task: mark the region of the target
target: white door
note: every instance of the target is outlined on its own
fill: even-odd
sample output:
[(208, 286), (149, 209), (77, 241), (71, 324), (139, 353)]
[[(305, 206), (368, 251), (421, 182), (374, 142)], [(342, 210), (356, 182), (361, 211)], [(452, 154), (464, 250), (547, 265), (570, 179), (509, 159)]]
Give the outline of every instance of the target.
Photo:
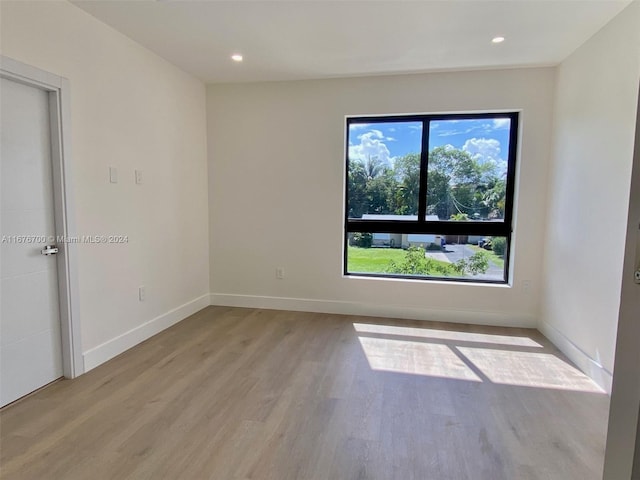
[(42, 90), (5, 79), (0, 79), (0, 214), (0, 233), (2, 238), (0, 260), (0, 407), (7, 404), (47, 384), (63, 375), (56, 255), (45, 256), (40, 251), (48, 244), (55, 244), (55, 231), (48, 94)]

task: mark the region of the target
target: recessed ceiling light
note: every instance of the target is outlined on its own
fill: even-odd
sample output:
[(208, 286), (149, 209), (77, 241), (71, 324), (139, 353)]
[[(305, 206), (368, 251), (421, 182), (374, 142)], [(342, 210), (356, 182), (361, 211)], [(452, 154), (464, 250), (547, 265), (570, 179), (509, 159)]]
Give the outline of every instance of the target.
[(231, 54), (231, 59), (236, 62), (242, 62), (243, 60), (243, 56), (240, 54), (233, 54), (232, 56)]
[(497, 36), (492, 39), (492, 43), (496, 44), (501, 43), (505, 40), (505, 37), (501, 36)]

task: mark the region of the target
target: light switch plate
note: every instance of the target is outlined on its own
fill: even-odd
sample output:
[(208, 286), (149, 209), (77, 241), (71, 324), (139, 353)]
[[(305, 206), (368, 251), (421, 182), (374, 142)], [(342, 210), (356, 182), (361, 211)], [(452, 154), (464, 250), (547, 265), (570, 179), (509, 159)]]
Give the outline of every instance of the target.
[(115, 167), (109, 167), (109, 177), (110, 183), (118, 183), (118, 175), (117, 168)]

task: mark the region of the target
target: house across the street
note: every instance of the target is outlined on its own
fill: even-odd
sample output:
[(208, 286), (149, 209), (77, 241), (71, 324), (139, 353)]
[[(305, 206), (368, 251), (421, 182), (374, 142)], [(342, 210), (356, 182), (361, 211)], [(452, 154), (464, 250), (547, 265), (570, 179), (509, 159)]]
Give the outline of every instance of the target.
[[(432, 244), (441, 245), (442, 236), (434, 234), (400, 234), (378, 233), (372, 233), (372, 246), (379, 247), (402, 248), (406, 249), (412, 246), (421, 246), (425, 248)], [(362, 219), (367, 220), (381, 220), (408, 221), (417, 219), (417, 215), (407, 215), (363, 214)], [(426, 221), (438, 221), (439, 219), (437, 215), (426, 215)]]

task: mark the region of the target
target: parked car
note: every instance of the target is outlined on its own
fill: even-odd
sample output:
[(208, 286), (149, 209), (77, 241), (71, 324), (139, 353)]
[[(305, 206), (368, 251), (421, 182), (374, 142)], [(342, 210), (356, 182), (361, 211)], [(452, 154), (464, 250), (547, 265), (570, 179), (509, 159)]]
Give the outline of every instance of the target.
[(482, 238), (478, 243), (478, 246), (487, 250), (492, 250), (492, 239), (489, 237), (484, 237), (486, 238)]

